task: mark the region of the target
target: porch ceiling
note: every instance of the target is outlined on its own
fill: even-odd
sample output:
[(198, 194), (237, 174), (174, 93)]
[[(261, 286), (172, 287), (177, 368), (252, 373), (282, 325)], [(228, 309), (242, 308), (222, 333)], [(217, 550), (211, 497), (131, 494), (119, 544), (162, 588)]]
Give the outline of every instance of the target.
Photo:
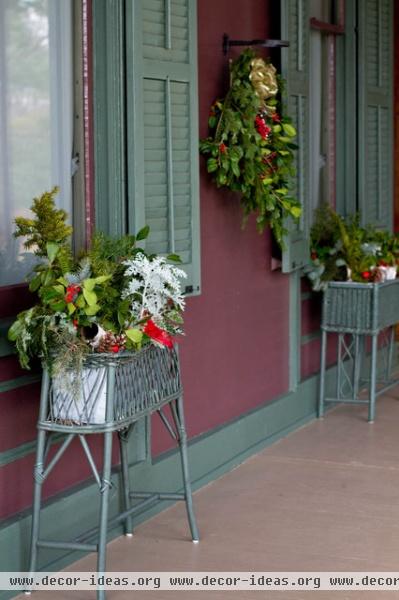
[[(342, 406), (330, 412), (324, 420), (313, 422), (266, 449), (220, 479), (197, 492), (194, 501), (201, 537), (200, 545), (190, 543), (184, 504), (176, 505), (138, 527), (133, 538), (120, 538), (108, 545), (107, 568), (111, 571), (396, 571), (399, 552), (399, 387), (379, 399), (377, 419), (373, 426), (367, 423), (366, 408)], [(175, 597), (174, 592), (156, 591), (134, 591), (135, 600), (158, 600)], [(57, 600), (95, 600), (94, 592), (66, 592), (56, 591)], [(95, 556), (91, 555), (69, 567), (71, 571), (95, 570)], [(284, 594), (284, 598), (313, 600), (315, 592), (293, 592)], [(376, 597), (373, 592), (345, 592), (345, 599), (352, 600)], [(121, 600), (131, 598), (132, 592), (108, 591), (107, 600)], [(178, 599), (185, 600), (199, 598), (198, 592), (178, 592)], [(317, 600), (330, 600), (336, 593), (318, 591)], [(230, 597), (230, 591), (211, 593), (212, 600)], [(259, 597), (256, 592), (239, 592), (240, 600)], [(282, 600), (281, 592), (267, 592), (268, 599)], [(48, 593), (35, 592), (35, 600), (47, 600)], [(378, 598), (388, 596), (388, 592), (378, 592)]]

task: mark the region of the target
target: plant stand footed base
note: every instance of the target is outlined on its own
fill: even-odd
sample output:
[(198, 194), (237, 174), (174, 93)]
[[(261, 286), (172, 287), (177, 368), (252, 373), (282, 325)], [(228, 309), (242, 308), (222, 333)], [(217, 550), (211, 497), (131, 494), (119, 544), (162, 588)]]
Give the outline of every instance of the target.
[[(44, 548), (97, 552), (97, 572), (106, 572), (106, 544), (108, 527), (123, 522), (126, 535), (131, 535), (133, 527), (132, 517), (144, 508), (161, 500), (185, 500), (192, 541), (197, 542), (199, 538), (193, 507), (187, 452), (187, 438), (184, 421), (183, 402), (178, 355), (175, 347), (170, 350), (149, 346), (139, 352), (119, 356), (97, 355), (89, 358), (81, 375), (80, 398), (76, 399), (71, 390), (63, 388), (60, 380), (52, 381), (47, 370), (43, 373), (38, 430), (37, 452), (34, 474), (34, 491), (30, 562), (30, 573), (37, 571), (39, 549)], [(40, 537), (40, 517), (42, 486), (53, 468), (75, 437), (79, 438), (84, 453), (92, 469), (100, 494), (99, 527), (80, 535), (77, 539), (65, 541), (46, 540)], [(128, 464), (128, 441), (137, 420), (154, 412), (158, 413), (167, 430), (179, 445), (184, 493), (142, 492), (130, 491)], [(108, 518), (109, 493), (111, 486), (111, 468), (113, 437), (114, 431), (118, 434), (121, 462), (122, 497), (123, 511), (112, 519)], [(97, 469), (86, 438), (92, 433), (102, 433), (104, 437), (103, 462), (102, 473)], [(49, 461), (47, 458), (53, 432), (64, 433), (65, 437), (55, 455)], [(105, 600), (105, 590), (97, 590), (97, 600)], [(170, 406), (170, 417), (165, 412), (166, 406)], [(131, 506), (131, 499), (142, 501)], [(70, 379), (69, 384), (77, 383)]]
[[(392, 378), (395, 344), (395, 335), (394, 326), (399, 320), (399, 279), (382, 283), (364, 284), (348, 282), (333, 282), (328, 284), (323, 300), (320, 387), (318, 416), (323, 417), (325, 403), (368, 404), (368, 422), (374, 423), (377, 397), (399, 383), (399, 378)], [(329, 331), (338, 334), (336, 393), (335, 397), (325, 397), (325, 379), (327, 355), (327, 338)], [(368, 374), (364, 377), (362, 372), (367, 369)], [(370, 347), (366, 344), (370, 339)], [(368, 349), (370, 354), (368, 359)]]

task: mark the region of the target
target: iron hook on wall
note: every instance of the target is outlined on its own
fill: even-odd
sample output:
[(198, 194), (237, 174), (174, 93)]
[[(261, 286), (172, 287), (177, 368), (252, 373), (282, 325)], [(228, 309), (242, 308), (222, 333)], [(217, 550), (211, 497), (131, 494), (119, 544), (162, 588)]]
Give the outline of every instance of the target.
[(259, 46), (269, 48), (287, 47), (290, 45), (288, 41), (268, 39), (241, 40), (234, 40), (230, 39), (229, 35), (224, 33), (222, 42), (223, 54), (226, 55), (229, 51), (231, 46)]

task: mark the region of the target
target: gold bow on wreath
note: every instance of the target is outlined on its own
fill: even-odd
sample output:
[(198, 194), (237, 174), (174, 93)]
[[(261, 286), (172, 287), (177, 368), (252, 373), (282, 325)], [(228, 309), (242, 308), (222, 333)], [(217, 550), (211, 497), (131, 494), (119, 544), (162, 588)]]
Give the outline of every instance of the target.
[[(251, 70), (249, 77), (255, 91), (261, 100), (262, 108), (265, 108), (265, 101), (269, 98), (276, 96), (278, 92), (278, 86), (276, 74), (276, 68), (270, 63), (265, 63), (264, 58), (257, 57), (250, 62)], [(275, 107), (268, 106), (267, 109), (272, 113), (276, 111)]]

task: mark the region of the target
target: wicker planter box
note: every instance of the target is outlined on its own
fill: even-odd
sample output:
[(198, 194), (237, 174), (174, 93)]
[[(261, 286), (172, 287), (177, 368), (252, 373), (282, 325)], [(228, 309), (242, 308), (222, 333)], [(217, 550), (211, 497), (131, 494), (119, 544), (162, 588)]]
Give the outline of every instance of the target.
[(381, 283), (330, 282), (324, 294), (323, 305), (322, 328), (326, 331), (366, 334), (370, 335), (399, 322), (399, 278)]
[[(386, 346), (386, 365), (382, 380), (377, 377), (377, 355), (379, 351), (378, 337), (381, 332), (399, 322), (399, 278), (381, 283), (330, 282), (324, 294), (323, 302), (320, 383), (320, 391), (318, 415), (323, 416), (325, 402), (343, 402), (369, 405), (368, 420), (374, 422), (376, 398), (398, 382), (398, 378), (392, 378), (394, 358), (394, 328), (390, 332)], [(334, 397), (325, 397), (325, 385), (327, 338), (328, 332), (338, 333), (336, 391)], [(366, 354), (365, 336), (371, 337), (371, 349), (368, 375), (364, 380), (361, 373)], [(368, 397), (360, 394), (365, 385), (368, 390)]]
[[(181, 387), (177, 349), (160, 348), (149, 344), (139, 352), (116, 354), (93, 354), (87, 358), (81, 373), (78, 377), (68, 372), (59, 377), (52, 379), (50, 388), (48, 414), (46, 422), (52, 429), (57, 425), (63, 427), (67, 426), (108, 425), (122, 425), (157, 409), (163, 404), (181, 393)], [(109, 399), (108, 382), (111, 368), (115, 371), (112, 399)], [(112, 400), (112, 413), (107, 417), (107, 403)]]

